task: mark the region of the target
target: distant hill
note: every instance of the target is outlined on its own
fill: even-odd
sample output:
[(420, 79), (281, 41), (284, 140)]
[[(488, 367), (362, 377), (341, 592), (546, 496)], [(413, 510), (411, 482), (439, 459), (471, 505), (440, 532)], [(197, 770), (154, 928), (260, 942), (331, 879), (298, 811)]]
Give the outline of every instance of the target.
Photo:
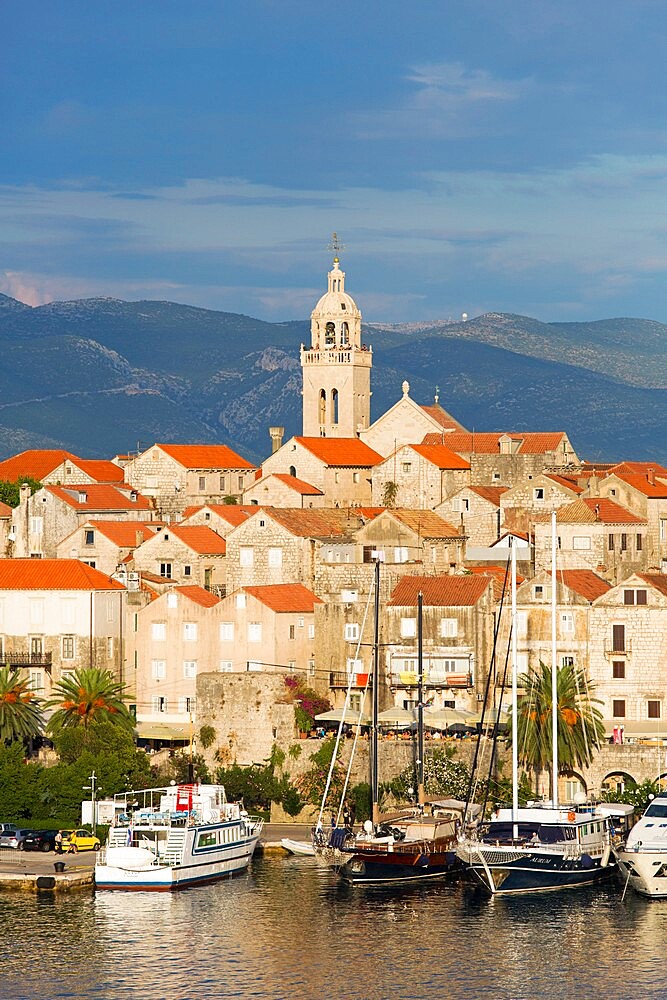
[[(301, 411), (299, 345), (310, 337), (308, 321), (268, 323), (245, 316), (166, 302), (95, 299), (61, 302), (33, 308), (0, 294), (0, 458), (29, 447), (63, 447), (85, 456), (104, 456), (145, 447), (154, 441), (225, 441), (255, 462), (269, 454), (268, 425), (284, 424), (287, 436), (300, 431)], [(584, 323), (547, 323), (517, 315), (490, 313), (467, 321), (365, 326), (364, 338), (374, 346), (372, 417), (377, 417), (400, 397), (403, 379), (409, 380), (413, 399), (431, 403), (437, 383), (442, 404), (466, 426), (480, 430), (565, 429), (582, 457), (603, 461), (632, 457), (667, 462), (667, 326), (649, 320), (615, 319)]]

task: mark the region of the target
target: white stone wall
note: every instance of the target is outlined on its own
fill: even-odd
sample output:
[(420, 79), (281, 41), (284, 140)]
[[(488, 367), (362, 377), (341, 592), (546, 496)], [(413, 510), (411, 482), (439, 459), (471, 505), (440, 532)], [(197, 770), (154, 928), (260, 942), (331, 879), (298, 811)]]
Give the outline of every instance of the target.
[[(176, 536), (168, 526), (146, 540), (133, 551), (133, 568), (141, 572), (147, 572), (161, 576), (161, 563), (170, 563), (172, 567), (171, 578), (174, 582), (182, 584), (192, 584), (209, 587), (224, 587), (226, 583), (227, 567), (226, 556), (218, 553), (204, 554), (197, 553)], [(191, 571), (186, 574), (186, 566)]]

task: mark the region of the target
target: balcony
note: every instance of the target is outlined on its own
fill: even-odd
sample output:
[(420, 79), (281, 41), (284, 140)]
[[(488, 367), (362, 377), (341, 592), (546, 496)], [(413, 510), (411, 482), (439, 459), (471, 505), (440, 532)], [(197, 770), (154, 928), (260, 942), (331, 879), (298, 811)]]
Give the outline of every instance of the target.
[(28, 651), (20, 652), (16, 652), (5, 653), (0, 659), (2, 665), (18, 668), (45, 668), (49, 674), (52, 670), (52, 653), (32, 653)]
[(625, 656), (630, 654), (632, 650), (632, 640), (626, 637), (623, 642), (615, 641), (611, 638), (605, 638), (604, 643), (604, 654), (610, 656)]
[[(423, 676), (423, 685), (427, 688), (469, 688), (473, 686), (473, 678), (471, 673), (449, 673), (445, 674), (425, 672)], [(400, 671), (390, 674), (390, 685), (394, 688), (415, 688), (418, 684), (418, 675), (413, 672)]]
[(371, 681), (367, 674), (363, 673), (348, 674), (347, 672), (339, 671), (332, 671), (329, 675), (329, 687), (332, 689), (342, 689), (346, 690), (350, 684), (350, 679), (352, 679), (352, 687), (362, 689), (366, 688), (368, 681), (368, 687), (371, 688)]

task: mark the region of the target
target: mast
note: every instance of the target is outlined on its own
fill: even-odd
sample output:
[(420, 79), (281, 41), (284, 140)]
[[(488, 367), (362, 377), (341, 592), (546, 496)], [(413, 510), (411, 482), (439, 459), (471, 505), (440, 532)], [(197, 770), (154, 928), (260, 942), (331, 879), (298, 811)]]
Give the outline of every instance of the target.
[(379, 782), (378, 759), (378, 725), (379, 703), (379, 628), (380, 560), (378, 556), (375, 561), (374, 579), (375, 595), (374, 614), (375, 612), (374, 631), (372, 689), (371, 756), (370, 760), (371, 780), (372, 817), (373, 824), (377, 825), (379, 821)]
[(418, 739), (417, 751), (418, 755), (417, 766), (418, 804), (423, 807), (424, 801), (424, 721), (423, 712), (424, 708), (423, 687), (423, 594), (420, 590), (418, 597), (418, 617), (417, 621), (418, 637), (418, 694), (417, 717)]
[(518, 701), (517, 694), (517, 635), (516, 620), (517, 616), (516, 599), (516, 550), (515, 539), (510, 536), (511, 550), (511, 655), (512, 679), (512, 787), (513, 791), (512, 808), (513, 838), (518, 840), (518, 810), (519, 806), (518, 789), (518, 734), (517, 705)]
[(551, 555), (552, 563), (551, 570), (552, 582), (551, 609), (552, 695), (552, 804), (554, 808), (558, 808), (558, 702), (557, 687), (558, 677), (557, 654), (557, 542), (556, 513), (555, 509), (552, 513), (552, 536)]

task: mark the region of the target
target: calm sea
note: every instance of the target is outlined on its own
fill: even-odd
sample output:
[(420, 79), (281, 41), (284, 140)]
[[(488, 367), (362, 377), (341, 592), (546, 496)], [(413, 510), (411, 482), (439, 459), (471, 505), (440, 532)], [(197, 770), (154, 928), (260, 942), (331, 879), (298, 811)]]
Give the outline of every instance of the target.
[(139, 998), (143, 1000), (228, 997), (291, 1000), (389, 1000), (433, 1000), (437, 998), (634, 998), (667, 997), (665, 946), (667, 939), (667, 903), (644, 901), (629, 892), (621, 902), (621, 889), (613, 883), (599, 889), (490, 900), (461, 885), (444, 883), (390, 890), (350, 888), (338, 883), (334, 874), (309, 859), (256, 859), (250, 872), (237, 880), (172, 894), (83, 892), (58, 896), (0, 893), (0, 997), (4, 1000), (59, 1000), (63, 998)]

